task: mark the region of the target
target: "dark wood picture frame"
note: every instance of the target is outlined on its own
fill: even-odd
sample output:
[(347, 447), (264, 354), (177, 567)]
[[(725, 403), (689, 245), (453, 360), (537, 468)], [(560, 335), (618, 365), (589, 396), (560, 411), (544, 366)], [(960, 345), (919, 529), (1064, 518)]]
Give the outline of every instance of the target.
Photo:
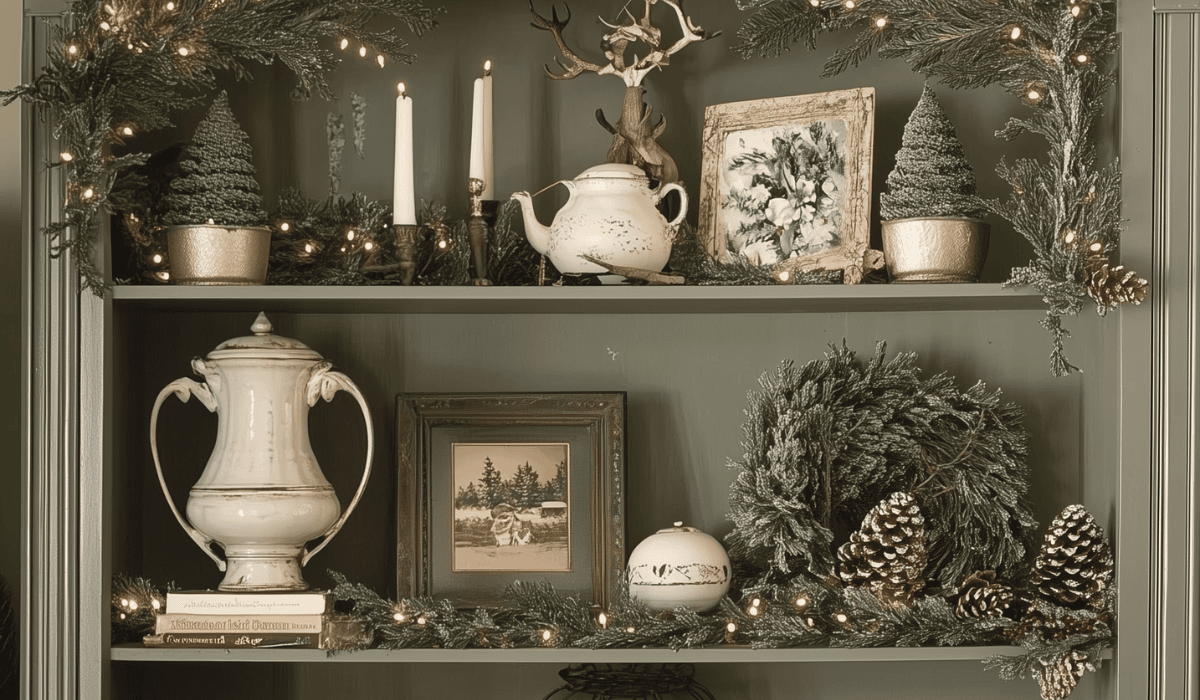
[[(622, 393), (539, 393), (401, 394), (397, 400), (397, 597), (443, 595), (444, 582), (437, 579), (453, 552), (435, 545), (433, 531), (443, 514), (435, 512), (435, 486), (439, 481), (438, 469), (447, 470), (449, 465), (433, 463), (434, 443), (445, 442), (448, 433), (469, 435), (474, 431), (493, 436), (498, 431), (558, 431), (572, 434), (587, 449), (573, 450), (569, 471), (571, 483), (580, 486), (578, 498), (587, 503), (587, 516), (577, 516), (572, 526), (587, 543), (576, 550), (575, 540), (571, 540), (573, 568), (579, 567), (571, 581), (590, 581), (590, 590), (565, 590), (550, 576), (532, 574), (512, 580), (547, 578), (563, 593), (586, 596), (603, 607), (613, 600), (625, 565), (625, 427), (626, 395)], [(461, 608), (499, 603), (503, 583), (497, 585), (492, 575), (491, 584), (465, 596), (460, 592), (448, 596)]]

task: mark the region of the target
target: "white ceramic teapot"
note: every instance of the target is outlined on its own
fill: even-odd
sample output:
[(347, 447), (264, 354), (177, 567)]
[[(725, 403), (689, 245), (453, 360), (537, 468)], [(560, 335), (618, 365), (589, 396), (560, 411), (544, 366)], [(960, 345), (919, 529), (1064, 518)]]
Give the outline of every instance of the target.
[[(553, 184), (566, 186), (570, 193), (568, 201), (556, 214), (551, 226), (547, 227), (538, 222), (532, 206), (532, 196), (527, 192), (515, 192), (512, 197), (521, 203), (527, 238), (537, 251), (548, 256), (556, 268), (562, 273), (603, 273), (607, 270), (583, 258), (587, 255), (614, 265), (661, 271), (668, 261), (675, 232), (686, 215), (688, 204), (687, 193), (680, 184), (669, 183), (652, 190), (648, 178), (639, 167), (622, 164), (604, 164), (587, 169), (574, 180), (563, 180)], [(678, 192), (681, 200), (679, 212), (669, 223), (655, 206), (671, 191)]]
[[(219, 588), (224, 591), (306, 590), (300, 568), (333, 538), (357, 504), (369, 479), (373, 450), (373, 431), (369, 408), (357, 386), (345, 375), (330, 370), (331, 364), (301, 342), (271, 334), (271, 323), (261, 312), (251, 328), (254, 335), (224, 341), (204, 359), (194, 358), (191, 367), (207, 381), (200, 383), (184, 378), (171, 382), (159, 394), (152, 409), (150, 443), (160, 485), (179, 524), (226, 575)], [(156, 435), (157, 416), (165, 399), (173, 393), (186, 403), (194, 394), (209, 411), (219, 414), (216, 444), (203, 473), (189, 493), (186, 520), (172, 501), (159, 460)], [(358, 488), (344, 513), (331, 485), (323, 475), (309, 444), (307, 413), (320, 397), (328, 401), (341, 389), (358, 399), (367, 428), (366, 465)], [(214, 541), (224, 548), (224, 560), (210, 547)], [(305, 543), (319, 538), (322, 542), (309, 551)]]

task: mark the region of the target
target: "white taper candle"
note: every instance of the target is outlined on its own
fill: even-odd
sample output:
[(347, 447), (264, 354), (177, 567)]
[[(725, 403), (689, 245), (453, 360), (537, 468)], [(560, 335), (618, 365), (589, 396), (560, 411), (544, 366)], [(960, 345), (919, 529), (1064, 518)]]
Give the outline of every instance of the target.
[(494, 157), (493, 134), (493, 104), (492, 61), (488, 60), (484, 63), (483, 86), (483, 170), (484, 190), (482, 196), (482, 200), (494, 200)]
[(404, 83), (399, 83), (396, 106), (395, 167), (394, 176), (393, 225), (416, 225), (413, 161), (413, 135), (412, 131), (413, 111), (413, 102), (411, 97), (406, 96)]
[(474, 84), (472, 119), (470, 149), (469, 172), (469, 178), (482, 180), (484, 175), (483, 156), (483, 79), (475, 79)]

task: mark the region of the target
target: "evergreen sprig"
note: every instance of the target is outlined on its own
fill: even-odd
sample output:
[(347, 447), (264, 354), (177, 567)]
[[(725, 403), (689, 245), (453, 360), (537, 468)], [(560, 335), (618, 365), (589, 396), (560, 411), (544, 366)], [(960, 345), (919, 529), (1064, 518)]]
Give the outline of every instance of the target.
[(50, 163), (50, 168), (66, 168), (69, 195), (60, 220), (45, 227), (55, 257), (69, 252), (77, 262), (84, 288), (102, 297), (107, 284), (94, 259), (98, 214), (119, 211), (113, 192), (131, 189), (121, 183), (148, 160), (149, 154), (123, 151), (125, 126), (142, 133), (171, 126), (171, 111), (194, 107), (216, 88), (218, 74), (227, 70), (240, 79), (249, 77), (248, 63), (284, 63), (297, 75), (299, 93), (332, 97), (326, 75), (337, 66), (333, 50), (323, 46), (331, 39), (345, 38), (391, 60), (410, 63), (416, 58), (393, 28), (379, 29), (379, 19), (401, 23), (418, 36), (435, 26), (438, 11), (420, 0), (178, 0), (171, 4), (141, 0), (75, 0), (63, 23), (71, 30), (55, 30), (47, 66), (32, 82), (0, 92), (4, 106), (19, 98), (35, 107), (41, 117), (53, 123), (60, 150), (72, 155), (71, 161)]
[[(824, 75), (838, 74), (876, 52), (881, 58), (902, 58), (916, 71), (957, 89), (999, 84), (1010, 93), (1026, 101), (1032, 109), (1028, 116), (1012, 119), (996, 136), (1009, 140), (1027, 131), (1043, 136), (1050, 148), (1046, 160), (1021, 160), (1011, 166), (1001, 161), (997, 171), (1014, 189), (1009, 199), (983, 201), (984, 208), (1008, 221), (1033, 245), (1035, 257), (1028, 265), (1014, 269), (1006, 285), (1030, 285), (1042, 293), (1048, 308), (1042, 324), (1052, 335), (1051, 370), (1058, 377), (1077, 370), (1065, 357), (1064, 344), (1070, 334), (1062, 327), (1061, 316), (1078, 314), (1085, 304), (1085, 261), (1091, 245), (1098, 242), (1105, 257), (1116, 250), (1121, 232), (1119, 164), (1097, 166), (1094, 126), (1116, 77), (1099, 64), (1117, 48), (1115, 3), (1109, 0), (1091, 3), (1011, 0), (858, 0), (850, 11), (838, 0), (821, 0), (818, 7), (792, 0), (738, 0), (738, 7), (754, 12), (740, 27), (738, 51), (745, 57), (778, 55), (799, 41), (812, 50), (818, 33), (860, 29), (856, 38), (827, 61)], [(1108, 308), (1097, 303), (1097, 312), (1104, 316)]]

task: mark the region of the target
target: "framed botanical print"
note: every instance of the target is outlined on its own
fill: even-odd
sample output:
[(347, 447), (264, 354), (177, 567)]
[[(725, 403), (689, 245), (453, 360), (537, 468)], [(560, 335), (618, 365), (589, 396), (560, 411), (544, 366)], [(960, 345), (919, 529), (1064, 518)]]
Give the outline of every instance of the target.
[(755, 264), (800, 272), (843, 270), (844, 283), (860, 282), (869, 238), (875, 89), (858, 89), (713, 105), (705, 110), (699, 235), (710, 256), (726, 263), (736, 255)]
[(611, 599), (624, 565), (624, 393), (551, 394), (441, 394), (403, 395), (398, 398), (397, 588), (399, 596), (438, 595), (464, 608), (498, 603), (503, 586), (518, 580), (547, 580), (560, 592), (605, 604)]

